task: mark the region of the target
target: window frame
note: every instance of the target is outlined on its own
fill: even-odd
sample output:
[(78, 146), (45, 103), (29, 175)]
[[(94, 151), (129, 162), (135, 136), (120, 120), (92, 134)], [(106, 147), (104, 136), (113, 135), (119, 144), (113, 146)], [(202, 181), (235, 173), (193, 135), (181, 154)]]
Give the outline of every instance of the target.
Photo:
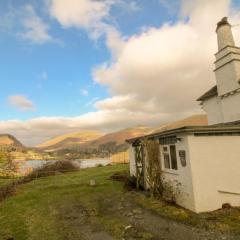
[[(163, 161), (162, 162), (163, 169), (167, 171), (173, 171), (175, 172), (179, 170), (179, 167), (178, 158), (176, 144), (171, 144), (167, 145), (162, 145), (161, 149), (162, 155), (161, 153)], [(176, 168), (173, 168), (172, 164), (173, 162), (170, 148), (172, 147), (170, 146), (174, 146), (175, 148), (176, 164)], [(166, 167), (165, 163), (166, 159), (165, 156), (168, 156), (169, 160), (168, 162), (169, 166), (169, 167), (170, 168)]]

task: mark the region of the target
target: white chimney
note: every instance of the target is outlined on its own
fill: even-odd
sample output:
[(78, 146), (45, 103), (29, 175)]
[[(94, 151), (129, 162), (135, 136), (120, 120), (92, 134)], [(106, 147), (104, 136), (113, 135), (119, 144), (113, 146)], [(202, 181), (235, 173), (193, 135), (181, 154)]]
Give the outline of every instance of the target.
[(218, 46), (219, 50), (216, 56), (215, 67), (216, 65), (215, 72), (216, 77), (218, 92), (218, 96), (224, 96), (238, 90), (240, 87), (240, 48), (236, 46), (234, 40), (233, 35), (231, 30), (231, 26), (228, 21), (227, 17), (224, 17), (217, 25), (217, 29), (216, 29), (218, 41)]
[(220, 50), (226, 47), (227, 46), (235, 46), (235, 44), (231, 29), (231, 26), (228, 21), (227, 17), (224, 17), (219, 23), (218, 21), (216, 32), (217, 32), (218, 40), (218, 50)]

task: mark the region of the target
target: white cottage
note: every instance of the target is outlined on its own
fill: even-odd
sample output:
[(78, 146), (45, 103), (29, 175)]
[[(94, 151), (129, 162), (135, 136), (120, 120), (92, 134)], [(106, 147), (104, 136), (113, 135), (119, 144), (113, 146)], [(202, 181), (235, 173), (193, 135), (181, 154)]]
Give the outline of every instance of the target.
[[(172, 183), (176, 182), (180, 183), (180, 193), (177, 197), (177, 203), (181, 206), (198, 213), (201, 212), (212, 211), (220, 208), (225, 204), (229, 204), (232, 206), (240, 206), (240, 126), (238, 121), (240, 120), (240, 95), (239, 91), (240, 67), (240, 49), (235, 46), (231, 31), (231, 27), (226, 18), (219, 22), (217, 28), (219, 52), (217, 53), (216, 70), (217, 85), (201, 97), (199, 99), (208, 115), (210, 124), (215, 125), (203, 126), (195, 126), (178, 128), (145, 136), (145, 138), (156, 140), (159, 144), (159, 159), (161, 166), (164, 179)], [(148, 161), (146, 153), (141, 142), (141, 138), (136, 138), (127, 140), (130, 146), (130, 174), (136, 176), (137, 171), (142, 173), (143, 180), (145, 188), (147, 188), (146, 166)], [(143, 160), (142, 165), (138, 163), (137, 158), (141, 155)]]

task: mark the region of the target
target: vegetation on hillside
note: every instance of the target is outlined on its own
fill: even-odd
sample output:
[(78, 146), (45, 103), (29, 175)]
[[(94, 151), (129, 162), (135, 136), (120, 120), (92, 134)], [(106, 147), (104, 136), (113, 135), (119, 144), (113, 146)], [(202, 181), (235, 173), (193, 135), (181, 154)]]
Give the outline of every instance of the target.
[(36, 159), (36, 160), (49, 159), (50, 155), (47, 153), (38, 149), (25, 147), (22, 143), (13, 136), (8, 134), (0, 134), (0, 150), (1, 154), (5, 156), (1, 158), (6, 158), (7, 155), (11, 160), (16, 161), (20, 161)]
[(77, 159), (82, 159), (101, 158), (108, 158), (113, 154), (127, 151), (128, 147), (127, 144), (123, 144), (117, 145), (116, 142), (107, 142), (109, 143), (102, 144), (98, 147), (97, 148), (91, 147), (84, 149), (80, 146), (76, 146), (62, 149), (50, 153), (52, 157), (58, 158)]
[(0, 151), (0, 177), (4, 177), (8, 176), (13, 175), (17, 172), (18, 167), (16, 162), (14, 162), (9, 152), (4, 151)]

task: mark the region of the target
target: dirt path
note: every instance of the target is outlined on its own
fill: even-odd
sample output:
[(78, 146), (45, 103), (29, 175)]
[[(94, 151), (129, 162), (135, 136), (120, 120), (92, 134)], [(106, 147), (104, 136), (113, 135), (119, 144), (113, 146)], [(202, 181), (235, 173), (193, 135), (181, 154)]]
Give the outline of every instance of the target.
[[(69, 226), (64, 225), (70, 229), (64, 239), (103, 240), (113, 240), (117, 239), (126, 240), (142, 239), (149, 240), (215, 240), (239, 240), (240, 237), (235, 237), (228, 235), (223, 235), (219, 233), (210, 232), (201, 230), (163, 218), (154, 212), (143, 208), (144, 207), (136, 206), (134, 199), (135, 192), (128, 193), (118, 196), (114, 196), (103, 199), (95, 199), (91, 200), (95, 203), (96, 208), (90, 208), (81, 204), (74, 204), (66, 208), (64, 208), (59, 212), (65, 223), (67, 222)], [(104, 218), (113, 219), (113, 224), (107, 230), (102, 227), (101, 221), (101, 216), (104, 216)], [(116, 225), (116, 221), (124, 224), (124, 227)]]

